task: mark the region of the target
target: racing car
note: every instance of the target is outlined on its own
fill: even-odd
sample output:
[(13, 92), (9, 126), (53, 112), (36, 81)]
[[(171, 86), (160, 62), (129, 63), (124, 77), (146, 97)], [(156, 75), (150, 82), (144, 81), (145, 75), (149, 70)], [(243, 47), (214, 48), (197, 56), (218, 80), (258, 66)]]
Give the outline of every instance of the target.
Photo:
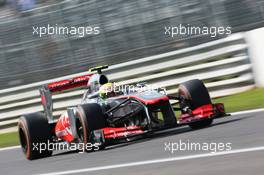
[[(109, 66), (101, 66), (90, 69), (93, 73), (47, 84), (39, 89), (44, 112), (37, 112), (23, 115), (19, 118), (18, 125), (19, 139), (22, 150), (27, 159), (31, 160), (51, 156), (53, 151), (46, 147), (40, 151), (34, 148), (38, 145), (52, 143), (81, 144), (85, 145), (89, 144), (93, 147), (84, 148), (86, 152), (104, 149), (108, 146), (122, 142), (128, 141), (153, 134), (159, 130), (188, 125), (193, 129), (198, 129), (210, 126), (215, 118), (226, 116), (223, 103), (213, 104), (207, 89), (202, 81), (197, 79), (191, 80), (180, 84), (178, 88), (178, 95), (174, 96), (167, 95), (164, 89), (147, 89), (138, 88), (132, 90), (127, 88), (117, 91), (113, 84), (109, 82), (108, 77), (101, 72)], [(53, 109), (52, 94), (82, 87), (87, 88), (79, 105), (69, 107), (56, 119), (53, 115)], [(142, 87), (146, 86), (143, 82), (136, 87)], [(180, 111), (180, 116), (176, 116), (175, 111)], [(176, 100), (178, 105), (171, 103)]]

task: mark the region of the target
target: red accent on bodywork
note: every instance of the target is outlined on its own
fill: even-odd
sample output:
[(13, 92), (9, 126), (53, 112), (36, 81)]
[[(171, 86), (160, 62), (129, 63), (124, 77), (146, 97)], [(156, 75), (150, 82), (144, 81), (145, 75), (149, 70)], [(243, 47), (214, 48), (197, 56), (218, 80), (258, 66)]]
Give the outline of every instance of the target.
[(93, 74), (90, 74), (82, 76), (71, 78), (72, 79), (63, 80), (56, 82), (50, 83), (47, 85), (50, 91), (52, 92), (56, 92), (70, 89), (83, 86), (86, 86), (88, 81)]
[(140, 98), (139, 96), (135, 95), (125, 95), (127, 96), (122, 96), (119, 98), (135, 99), (145, 104), (145, 105), (154, 104), (155, 104), (161, 101), (169, 101), (169, 98), (166, 96), (165, 96), (158, 98), (151, 99), (147, 100), (149, 99)]
[(195, 115), (199, 115), (203, 117), (207, 117), (213, 115), (213, 105), (211, 104), (207, 104), (209, 105), (204, 105), (192, 111), (192, 114)]
[[(113, 138), (113, 139), (130, 136), (131, 135), (139, 134), (143, 134), (144, 132), (140, 126), (130, 126), (126, 127), (108, 127), (100, 129), (103, 130), (104, 136), (106, 139), (110, 139)], [(57, 123), (55, 127), (55, 133), (57, 137), (63, 140), (68, 142), (72, 142), (74, 139), (70, 129), (69, 117), (68, 117), (67, 113), (63, 113), (65, 114), (62, 114)]]
[(104, 137), (108, 139), (111, 138), (115, 139), (116, 138), (122, 137), (126, 137), (130, 135), (139, 134), (145, 133), (144, 132), (141, 127), (137, 126), (130, 126), (128, 127), (117, 127), (119, 128), (110, 127), (102, 128), (102, 129), (104, 133)]
[(70, 127), (69, 118), (67, 114), (67, 111), (66, 113), (62, 114), (57, 123), (55, 127), (55, 132), (57, 137), (65, 141), (66, 141), (70, 142), (74, 140), (74, 138), (71, 132)]
[(46, 103), (46, 99), (44, 95), (41, 95), (41, 102), (44, 106)]
[(186, 123), (202, 119), (208, 118), (212, 116), (213, 116), (214, 112), (214, 108), (212, 104), (207, 104), (209, 105), (204, 105), (192, 111), (192, 113), (190, 113), (182, 114), (179, 119), (179, 122), (182, 123)]

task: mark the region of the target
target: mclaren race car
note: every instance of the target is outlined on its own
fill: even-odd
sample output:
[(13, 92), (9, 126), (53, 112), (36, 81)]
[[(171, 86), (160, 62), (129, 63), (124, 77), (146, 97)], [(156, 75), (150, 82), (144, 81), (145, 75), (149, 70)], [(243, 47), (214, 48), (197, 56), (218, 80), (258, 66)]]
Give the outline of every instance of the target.
[[(208, 127), (215, 118), (221, 117), (226, 115), (223, 104), (212, 104), (208, 91), (203, 82), (197, 79), (188, 81), (180, 84), (177, 96), (169, 96), (163, 89), (152, 89), (136, 88), (132, 89), (125, 88), (117, 90), (108, 80), (107, 76), (102, 74), (102, 70), (108, 66), (102, 66), (91, 69), (93, 72), (97, 71), (97, 73), (81, 76), (48, 84), (40, 88), (40, 94), (44, 112), (38, 112), (24, 115), (19, 118), (18, 128), (20, 143), (23, 151), (27, 159), (31, 160), (51, 156), (54, 148), (50, 149), (50, 143), (81, 144), (85, 151), (91, 151), (103, 149), (107, 146), (152, 134), (159, 130), (166, 129), (183, 125), (188, 125), (193, 129)], [(79, 106), (68, 107), (57, 120), (53, 115), (52, 93), (69, 90), (77, 87), (87, 87)], [(174, 100), (178, 100), (177, 107), (170, 102)], [(175, 111), (180, 111), (181, 115), (176, 117)], [(142, 87), (146, 86), (143, 82), (136, 87)]]

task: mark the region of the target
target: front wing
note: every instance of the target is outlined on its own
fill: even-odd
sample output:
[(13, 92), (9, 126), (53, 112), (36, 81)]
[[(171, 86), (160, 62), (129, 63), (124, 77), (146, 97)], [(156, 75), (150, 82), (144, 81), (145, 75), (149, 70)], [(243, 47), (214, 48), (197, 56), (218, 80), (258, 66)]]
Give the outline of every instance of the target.
[[(129, 138), (145, 134), (151, 132), (155, 131), (155, 130), (143, 128), (139, 126), (131, 126), (127, 127), (108, 127), (97, 130), (93, 132), (93, 136), (92, 140), (97, 141), (108, 143), (113, 143), (113, 141), (123, 140), (121, 139), (129, 140)], [(210, 104), (202, 106), (194, 110), (190, 113), (182, 114), (179, 118), (176, 125), (172, 126), (173, 127), (174, 127), (191, 124), (191, 123), (207, 119), (213, 119), (228, 116), (225, 112), (224, 105), (225, 104), (219, 103), (217, 104)], [(168, 127), (164, 128), (159, 128), (158, 130), (164, 129), (168, 129)], [(96, 134), (96, 133), (100, 133), (101, 134)], [(105, 143), (100, 143), (103, 144)]]

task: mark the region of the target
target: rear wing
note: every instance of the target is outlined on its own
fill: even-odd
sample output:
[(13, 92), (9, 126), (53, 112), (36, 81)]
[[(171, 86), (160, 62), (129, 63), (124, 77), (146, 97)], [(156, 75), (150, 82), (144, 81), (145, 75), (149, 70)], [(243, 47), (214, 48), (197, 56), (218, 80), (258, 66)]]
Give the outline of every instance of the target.
[(53, 123), (54, 121), (52, 113), (53, 110), (52, 93), (63, 91), (80, 87), (86, 86), (90, 78), (93, 74), (89, 74), (81, 76), (80, 76), (64, 80), (62, 80), (44, 85), (39, 89), (41, 97), (41, 101), (44, 109), (44, 112), (47, 118), (49, 123)]
[[(40, 88), (41, 101), (44, 109), (44, 112), (47, 118), (49, 123), (53, 123), (54, 121), (52, 113), (53, 110), (52, 93), (63, 91), (80, 87), (86, 86), (91, 76), (95, 74), (91, 74), (75, 77), (69, 79), (61, 80), (56, 82), (50, 83), (45, 85)], [(97, 71), (98, 74), (102, 74), (102, 70), (108, 68), (108, 65), (104, 65), (102, 66), (98, 66), (90, 69), (89, 71), (92, 72)]]
[(69, 79), (59, 81), (51, 83), (50, 83), (46, 85), (47, 87), (50, 91), (51, 92), (57, 92), (62, 91), (79, 87), (86, 86), (88, 81), (93, 74), (87, 74), (89, 75), (85, 75), (76, 77)]

